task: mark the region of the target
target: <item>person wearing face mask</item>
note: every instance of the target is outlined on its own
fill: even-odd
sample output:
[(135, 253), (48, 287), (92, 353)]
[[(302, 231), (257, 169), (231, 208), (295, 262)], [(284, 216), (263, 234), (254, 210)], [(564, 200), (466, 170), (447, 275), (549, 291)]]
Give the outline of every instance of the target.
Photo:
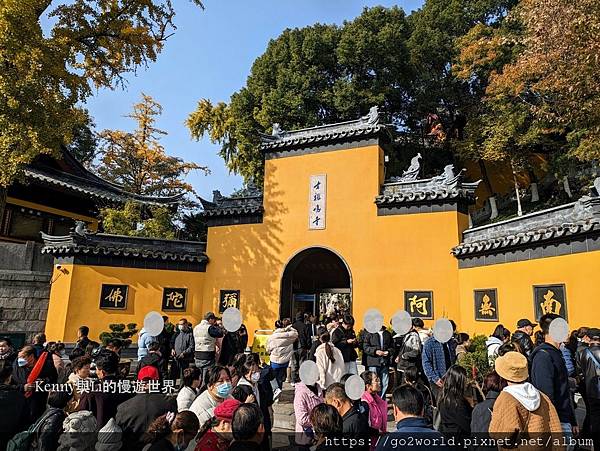
[[(260, 392), (259, 383), (261, 376), (261, 370), (255, 358), (252, 354), (241, 354), (240, 358), (234, 363), (240, 378), (236, 387), (247, 389), (247, 394), (252, 394), (254, 399), (253, 403), (258, 405), (265, 419), (269, 414), (267, 399), (263, 399)], [(271, 431), (270, 418), (269, 421), (265, 421), (265, 431), (263, 435), (263, 441), (261, 444), (261, 449), (269, 450), (269, 439)]]
[(237, 409), (242, 403), (235, 399), (228, 399), (217, 406), (214, 410), (214, 417), (208, 420), (202, 425), (198, 434), (198, 440), (194, 451), (227, 451), (233, 438), (231, 425), (233, 416)]
[(193, 332), (186, 319), (183, 318), (178, 321), (177, 330), (173, 342), (172, 356), (174, 359), (174, 367), (177, 369), (171, 374), (176, 378), (181, 378), (184, 370), (194, 361), (194, 339)]
[(227, 398), (228, 398), (232, 390), (231, 377), (228, 369), (219, 365), (215, 365), (209, 369), (205, 382), (207, 389), (195, 399), (189, 409), (197, 415), (201, 425), (214, 416), (214, 409)]
[(152, 422), (143, 438), (147, 445), (142, 449), (145, 451), (181, 451), (186, 449), (189, 443), (197, 434), (199, 427), (199, 423), (197, 418), (192, 412), (184, 411), (177, 414), (173, 412), (162, 415)]
[(15, 384), (25, 395), (30, 416), (29, 420), (33, 422), (39, 418), (45, 410), (48, 393), (43, 391), (36, 391), (35, 381), (40, 381), (43, 383), (56, 383), (58, 375), (52, 359), (47, 352), (43, 352), (40, 356), (36, 358), (35, 349), (31, 346), (25, 346), (19, 351), (17, 359), (13, 364), (13, 371), (12, 378)]

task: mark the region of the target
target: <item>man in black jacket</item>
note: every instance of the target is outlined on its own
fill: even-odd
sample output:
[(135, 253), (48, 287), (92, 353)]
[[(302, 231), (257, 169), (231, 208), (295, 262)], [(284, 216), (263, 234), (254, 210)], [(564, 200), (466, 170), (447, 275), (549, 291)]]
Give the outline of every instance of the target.
[(48, 407), (43, 415), (44, 419), (39, 426), (37, 434), (38, 445), (36, 449), (42, 451), (56, 450), (59, 444), (59, 438), (63, 431), (63, 422), (67, 416), (64, 410), (68, 403), (71, 397), (67, 392), (63, 392), (51, 391), (48, 396)]
[(313, 343), (317, 341), (319, 336), (318, 331), (320, 325), (319, 318), (316, 314), (311, 314), (306, 325), (304, 332), (304, 337), (302, 338), (304, 342), (304, 347), (308, 350), (311, 348)]
[[(368, 439), (370, 433), (369, 420), (369, 416), (368, 412), (361, 412), (356, 404), (351, 401), (345, 392), (344, 385), (337, 382), (332, 384), (326, 389), (324, 398), (326, 404), (333, 406), (338, 412), (342, 418), (343, 422), (343, 434), (345, 438)], [(369, 450), (368, 444), (363, 447), (356, 447), (353, 449), (360, 449)]]
[(14, 360), (17, 358), (17, 355), (12, 348), (11, 344), (9, 340), (4, 338), (0, 338), (0, 370), (6, 367), (12, 368)]
[[(12, 380), (23, 393), (32, 392), (30, 396), (25, 395), (29, 412), (31, 422), (35, 422), (45, 410), (48, 392), (36, 389), (36, 383), (28, 383), (27, 381), (38, 359), (35, 355), (35, 349), (31, 346), (25, 346), (19, 351), (17, 360), (13, 364)], [(36, 381), (42, 384), (53, 384), (57, 382), (58, 375), (53, 362), (52, 356), (48, 354)]]
[(331, 332), (331, 343), (339, 349), (344, 357), (345, 369), (345, 374), (358, 374), (358, 370), (356, 360), (358, 356), (356, 350), (358, 343), (355, 332), (353, 328), (355, 321), (351, 314), (345, 314), (342, 323)]
[(16, 433), (26, 428), (29, 424), (29, 415), (26, 408), (26, 403), (24, 395), (16, 386), (11, 384), (11, 379), (12, 367), (8, 366), (0, 369), (0, 450), (6, 449), (6, 445), (9, 439), (13, 437)]
[(299, 369), (302, 363), (305, 361), (310, 345), (306, 343), (306, 324), (304, 318), (304, 313), (300, 312), (296, 314), (295, 321), (292, 326), (298, 333), (298, 339), (294, 344), (294, 351), (291, 368), (292, 378), (292, 382), (296, 383), (300, 381), (299, 374)]
[(156, 367), (159, 372), (161, 376), (161, 381), (164, 377), (164, 374), (162, 373), (163, 367), (163, 358), (160, 352), (160, 346), (161, 346), (159, 342), (151, 342), (148, 346), (148, 354), (141, 359), (138, 363), (137, 372), (139, 373), (140, 369), (146, 366), (152, 366)]
[(233, 440), (229, 447), (229, 451), (257, 451), (261, 449), (260, 445), (263, 441), (264, 429), (263, 419), (263, 414), (256, 404), (251, 403), (247, 403), (239, 406), (236, 410), (233, 415), (231, 426), (232, 430)]
[(108, 387), (117, 387), (121, 379), (117, 376), (119, 359), (112, 354), (100, 355), (95, 362), (98, 379), (90, 390), (81, 394), (78, 410), (84, 410), (91, 411), (95, 416), (97, 421), (98, 429), (101, 429), (115, 414), (119, 405), (131, 397), (130, 393), (123, 393), (117, 389)]
[(182, 378), (182, 374), (184, 369), (188, 368), (190, 364), (194, 361), (195, 342), (192, 328), (186, 319), (183, 318), (178, 321), (178, 329), (172, 340), (172, 356), (174, 360), (171, 374), (173, 379)]
[(369, 371), (376, 373), (381, 381), (381, 396), (384, 400), (389, 381), (389, 369), (394, 353), (394, 342), (391, 334), (383, 325), (379, 332), (370, 334), (365, 337), (364, 350), (367, 356), (366, 361)]
[(511, 342), (516, 342), (519, 346), (522, 352), (525, 356), (529, 358), (534, 347), (531, 337), (533, 335), (533, 331), (537, 324), (533, 323), (527, 319), (520, 319), (517, 323), (517, 330), (513, 334), (511, 338)]
[(553, 314), (545, 314), (540, 319), (540, 326), (545, 338), (545, 342), (535, 348), (530, 357), (530, 373), (531, 383), (539, 390), (546, 394), (556, 409), (565, 435), (569, 437), (579, 432), (574, 411), (571, 402), (566, 365), (559, 349), (560, 345), (551, 336), (549, 332), (550, 325), (554, 319), (560, 316)]
[(588, 409), (587, 415), (590, 423), (591, 434), (594, 444), (594, 449), (600, 449), (600, 329), (594, 328), (589, 328), (586, 334), (588, 343), (588, 347), (581, 350), (579, 359), (587, 400), (586, 406)]
[(158, 372), (154, 367), (149, 366), (142, 369), (138, 375), (138, 380), (144, 382), (142, 392), (138, 392), (135, 396), (124, 402), (119, 405), (115, 416), (115, 422), (123, 431), (123, 450), (141, 450), (144, 446), (141, 440), (143, 435), (153, 421), (160, 416), (168, 412), (177, 412), (177, 403), (175, 398), (162, 393), (159, 388), (155, 389), (156, 383), (159, 377)]

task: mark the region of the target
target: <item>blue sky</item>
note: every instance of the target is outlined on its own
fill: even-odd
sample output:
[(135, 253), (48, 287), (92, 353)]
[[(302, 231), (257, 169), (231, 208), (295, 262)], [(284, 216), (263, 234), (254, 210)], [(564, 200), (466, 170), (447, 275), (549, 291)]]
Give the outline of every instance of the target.
[(219, 189), (225, 195), (242, 185), (242, 178), (230, 173), (217, 153), (219, 147), (206, 139), (198, 142), (192, 140), (184, 123), (188, 114), (194, 110), (199, 99), (207, 98), (214, 102), (229, 100), (230, 95), (244, 85), (253, 61), (264, 52), (269, 40), (276, 37), (286, 28), (300, 27), (317, 23), (339, 23), (358, 16), (365, 6), (398, 5), (408, 12), (421, 6), (422, 0), (379, 1), (349, 0), (205, 0), (206, 11), (202, 11), (187, 0), (172, 0), (177, 14), (175, 19), (177, 30), (167, 42), (157, 61), (148, 67), (128, 76), (128, 84), (125, 89), (101, 90), (86, 103), (99, 129), (115, 129), (130, 130), (135, 124), (125, 116), (143, 92), (155, 98), (165, 108), (157, 126), (170, 134), (163, 139), (166, 152), (210, 168), (211, 174), (206, 176), (201, 172), (190, 174), (187, 178), (200, 196), (211, 198), (213, 189)]

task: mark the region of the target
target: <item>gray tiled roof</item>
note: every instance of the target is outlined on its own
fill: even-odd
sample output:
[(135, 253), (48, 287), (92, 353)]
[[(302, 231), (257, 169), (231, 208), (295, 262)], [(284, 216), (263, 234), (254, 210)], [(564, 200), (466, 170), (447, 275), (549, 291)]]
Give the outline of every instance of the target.
[(352, 141), (366, 139), (376, 137), (383, 131), (388, 129), (388, 126), (381, 124), (379, 113), (377, 107), (373, 107), (367, 115), (356, 120), (307, 128), (291, 131), (285, 131), (281, 130), (278, 124), (274, 124), (272, 135), (261, 135), (262, 142), (260, 149), (267, 152), (304, 147), (311, 145), (324, 145), (337, 143), (347, 141)]
[(375, 198), (375, 204), (382, 206), (387, 206), (417, 203), (431, 201), (442, 201), (458, 199), (465, 199), (471, 202), (475, 200), (475, 191), (479, 185), (480, 181), (468, 183), (462, 181), (463, 170), (455, 175), (453, 171), (452, 165), (448, 165), (442, 175), (428, 179), (404, 180), (400, 178), (389, 181), (384, 184), (380, 195)]
[(98, 177), (83, 178), (73, 174), (69, 174), (47, 168), (42, 169), (28, 166), (25, 170), (26, 177), (47, 185), (57, 186), (80, 195), (83, 195), (110, 202), (123, 203), (130, 200), (149, 205), (176, 205), (182, 201), (184, 194), (180, 194), (175, 196), (165, 197), (146, 196), (130, 193), (115, 185), (98, 178)]
[(151, 259), (194, 262), (206, 262), (208, 258), (205, 253), (206, 243), (148, 238), (144, 238), (105, 234), (93, 234), (81, 229), (79, 224), (75, 231), (65, 236), (53, 236), (42, 233), (42, 238), (45, 243), (41, 253), (64, 257), (83, 255), (116, 256), (143, 259)]
[(600, 197), (586, 197), (574, 203), (567, 204), (504, 221), (466, 230), (463, 234), (463, 242), (459, 245), (452, 249), (452, 253), (459, 258), (476, 254), (481, 254), (518, 247), (535, 245), (569, 239), (592, 232), (600, 232)]
[(263, 212), (263, 193), (255, 186), (251, 183), (247, 187), (229, 197), (225, 197), (221, 195), (220, 191), (213, 191), (213, 202), (200, 198), (200, 200), (204, 209), (203, 216), (207, 217), (224, 216), (234, 216), (259, 214)]

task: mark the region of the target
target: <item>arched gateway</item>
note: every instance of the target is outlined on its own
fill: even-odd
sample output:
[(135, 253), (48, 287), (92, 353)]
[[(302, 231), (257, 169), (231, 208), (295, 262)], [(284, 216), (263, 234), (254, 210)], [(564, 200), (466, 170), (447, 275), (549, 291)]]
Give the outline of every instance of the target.
[(331, 250), (321, 247), (312, 247), (301, 251), (291, 258), (284, 269), (281, 281), (280, 304), (280, 318), (288, 317), (293, 318), (298, 312), (310, 312), (318, 314), (324, 314), (333, 310), (340, 311), (351, 311), (352, 301), (352, 278), (347, 264), (340, 256)]

